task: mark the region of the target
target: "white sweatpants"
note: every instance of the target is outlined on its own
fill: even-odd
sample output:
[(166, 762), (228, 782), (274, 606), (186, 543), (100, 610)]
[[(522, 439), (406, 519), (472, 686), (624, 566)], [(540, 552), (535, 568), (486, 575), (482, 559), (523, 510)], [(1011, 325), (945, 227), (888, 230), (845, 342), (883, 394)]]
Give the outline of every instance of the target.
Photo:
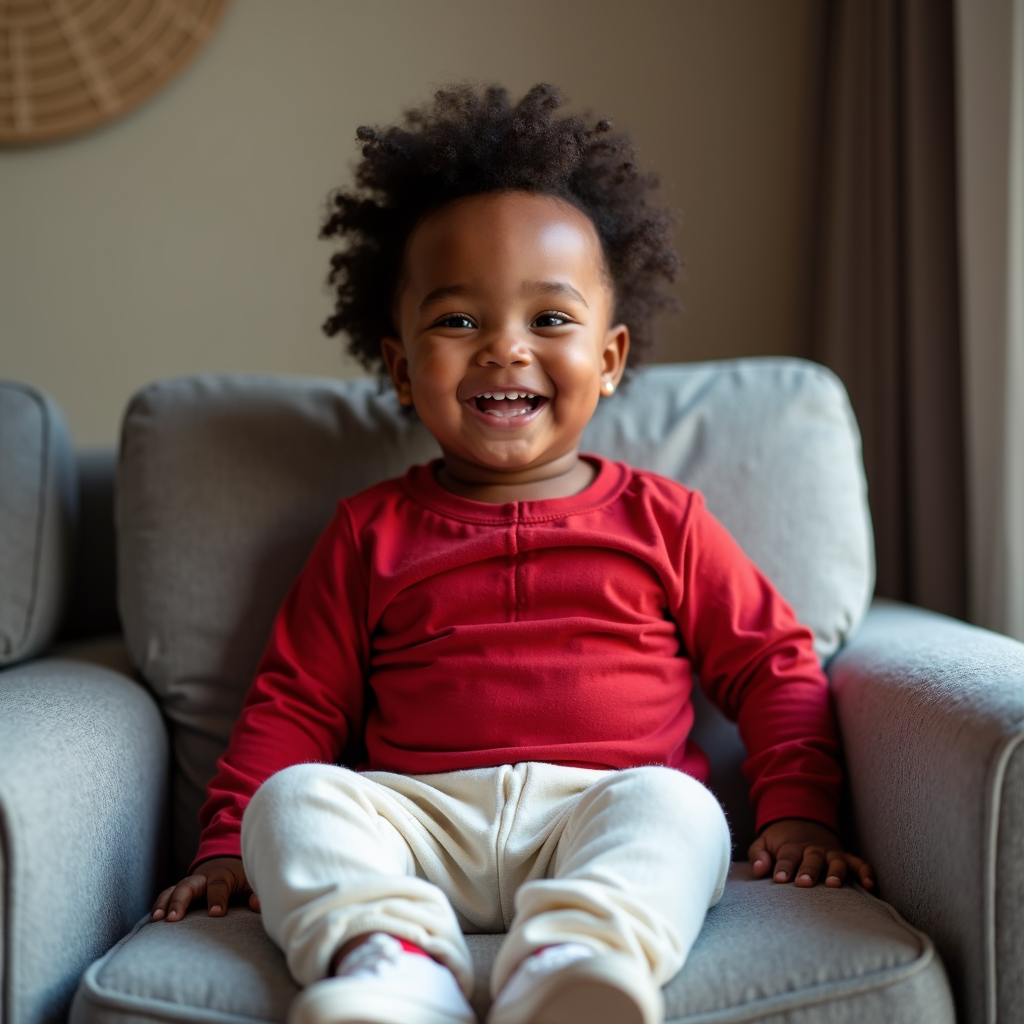
[(645, 767), (609, 772), (532, 762), (424, 776), (406, 776), (383, 772), (358, 773), (332, 765), (303, 764), (278, 772), (258, 790), (243, 816), (242, 851), (246, 873), (260, 899), (265, 930), (285, 952), (289, 969), (300, 985), (324, 978), (337, 948), (357, 935), (380, 930), (416, 943), (451, 969), (468, 996), (473, 989), (472, 964), (463, 933), (508, 933), (493, 969), (490, 988), (495, 996), (517, 965), (538, 947), (570, 941), (631, 956), (661, 986), (679, 970), (699, 932), (708, 908), (720, 899), (729, 865), (731, 841), (723, 812), (711, 792), (691, 777), (667, 768)]

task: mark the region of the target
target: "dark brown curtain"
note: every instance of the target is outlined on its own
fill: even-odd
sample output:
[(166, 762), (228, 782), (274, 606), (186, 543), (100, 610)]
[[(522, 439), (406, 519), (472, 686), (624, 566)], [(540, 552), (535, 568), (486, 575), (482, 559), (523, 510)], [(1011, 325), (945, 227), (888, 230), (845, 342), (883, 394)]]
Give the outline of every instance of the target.
[(877, 593), (962, 617), (966, 615), (965, 504), (956, 214), (954, 15), (952, 0), (831, 0), (822, 10), (821, 162), (814, 264), (814, 303), (809, 344), (811, 357), (834, 369), (846, 385), (861, 428), (877, 552)]

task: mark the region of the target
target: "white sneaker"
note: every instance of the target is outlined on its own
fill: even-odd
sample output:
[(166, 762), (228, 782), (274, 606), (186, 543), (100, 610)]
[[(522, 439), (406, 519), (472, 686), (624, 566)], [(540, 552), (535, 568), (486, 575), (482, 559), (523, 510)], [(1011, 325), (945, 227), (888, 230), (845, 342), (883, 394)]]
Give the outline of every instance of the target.
[(583, 944), (567, 943), (547, 947), (526, 958), (508, 980), (495, 1001), (487, 1018), (487, 1024), (663, 1024), (664, 1008), (661, 992), (647, 973), (623, 954), (599, 954)]
[(375, 933), (343, 959), (335, 976), (307, 986), (293, 1001), (288, 1014), (288, 1024), (475, 1024), (476, 1017), (451, 971), (428, 956), (404, 950), (398, 940), (384, 933)]

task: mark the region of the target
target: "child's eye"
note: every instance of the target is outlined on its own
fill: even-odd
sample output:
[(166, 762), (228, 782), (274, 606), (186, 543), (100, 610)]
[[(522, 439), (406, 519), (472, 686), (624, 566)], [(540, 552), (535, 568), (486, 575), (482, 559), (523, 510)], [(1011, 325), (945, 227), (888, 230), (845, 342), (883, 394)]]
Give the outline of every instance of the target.
[(538, 328), (546, 328), (562, 326), (570, 322), (569, 318), (563, 314), (552, 311), (539, 314), (534, 320), (531, 326)]
[(458, 329), (472, 329), (477, 326), (468, 316), (461, 314), (450, 314), (434, 322), (434, 326)]

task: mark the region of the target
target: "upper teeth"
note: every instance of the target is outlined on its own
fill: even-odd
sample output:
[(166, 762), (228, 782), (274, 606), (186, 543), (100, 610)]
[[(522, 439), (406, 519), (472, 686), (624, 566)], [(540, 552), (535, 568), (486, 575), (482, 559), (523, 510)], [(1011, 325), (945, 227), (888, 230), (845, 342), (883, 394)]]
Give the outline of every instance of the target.
[(487, 392), (479, 396), (488, 399), (502, 400), (507, 399), (513, 400), (521, 398), (535, 399), (537, 395), (530, 393), (510, 391), (504, 392)]

